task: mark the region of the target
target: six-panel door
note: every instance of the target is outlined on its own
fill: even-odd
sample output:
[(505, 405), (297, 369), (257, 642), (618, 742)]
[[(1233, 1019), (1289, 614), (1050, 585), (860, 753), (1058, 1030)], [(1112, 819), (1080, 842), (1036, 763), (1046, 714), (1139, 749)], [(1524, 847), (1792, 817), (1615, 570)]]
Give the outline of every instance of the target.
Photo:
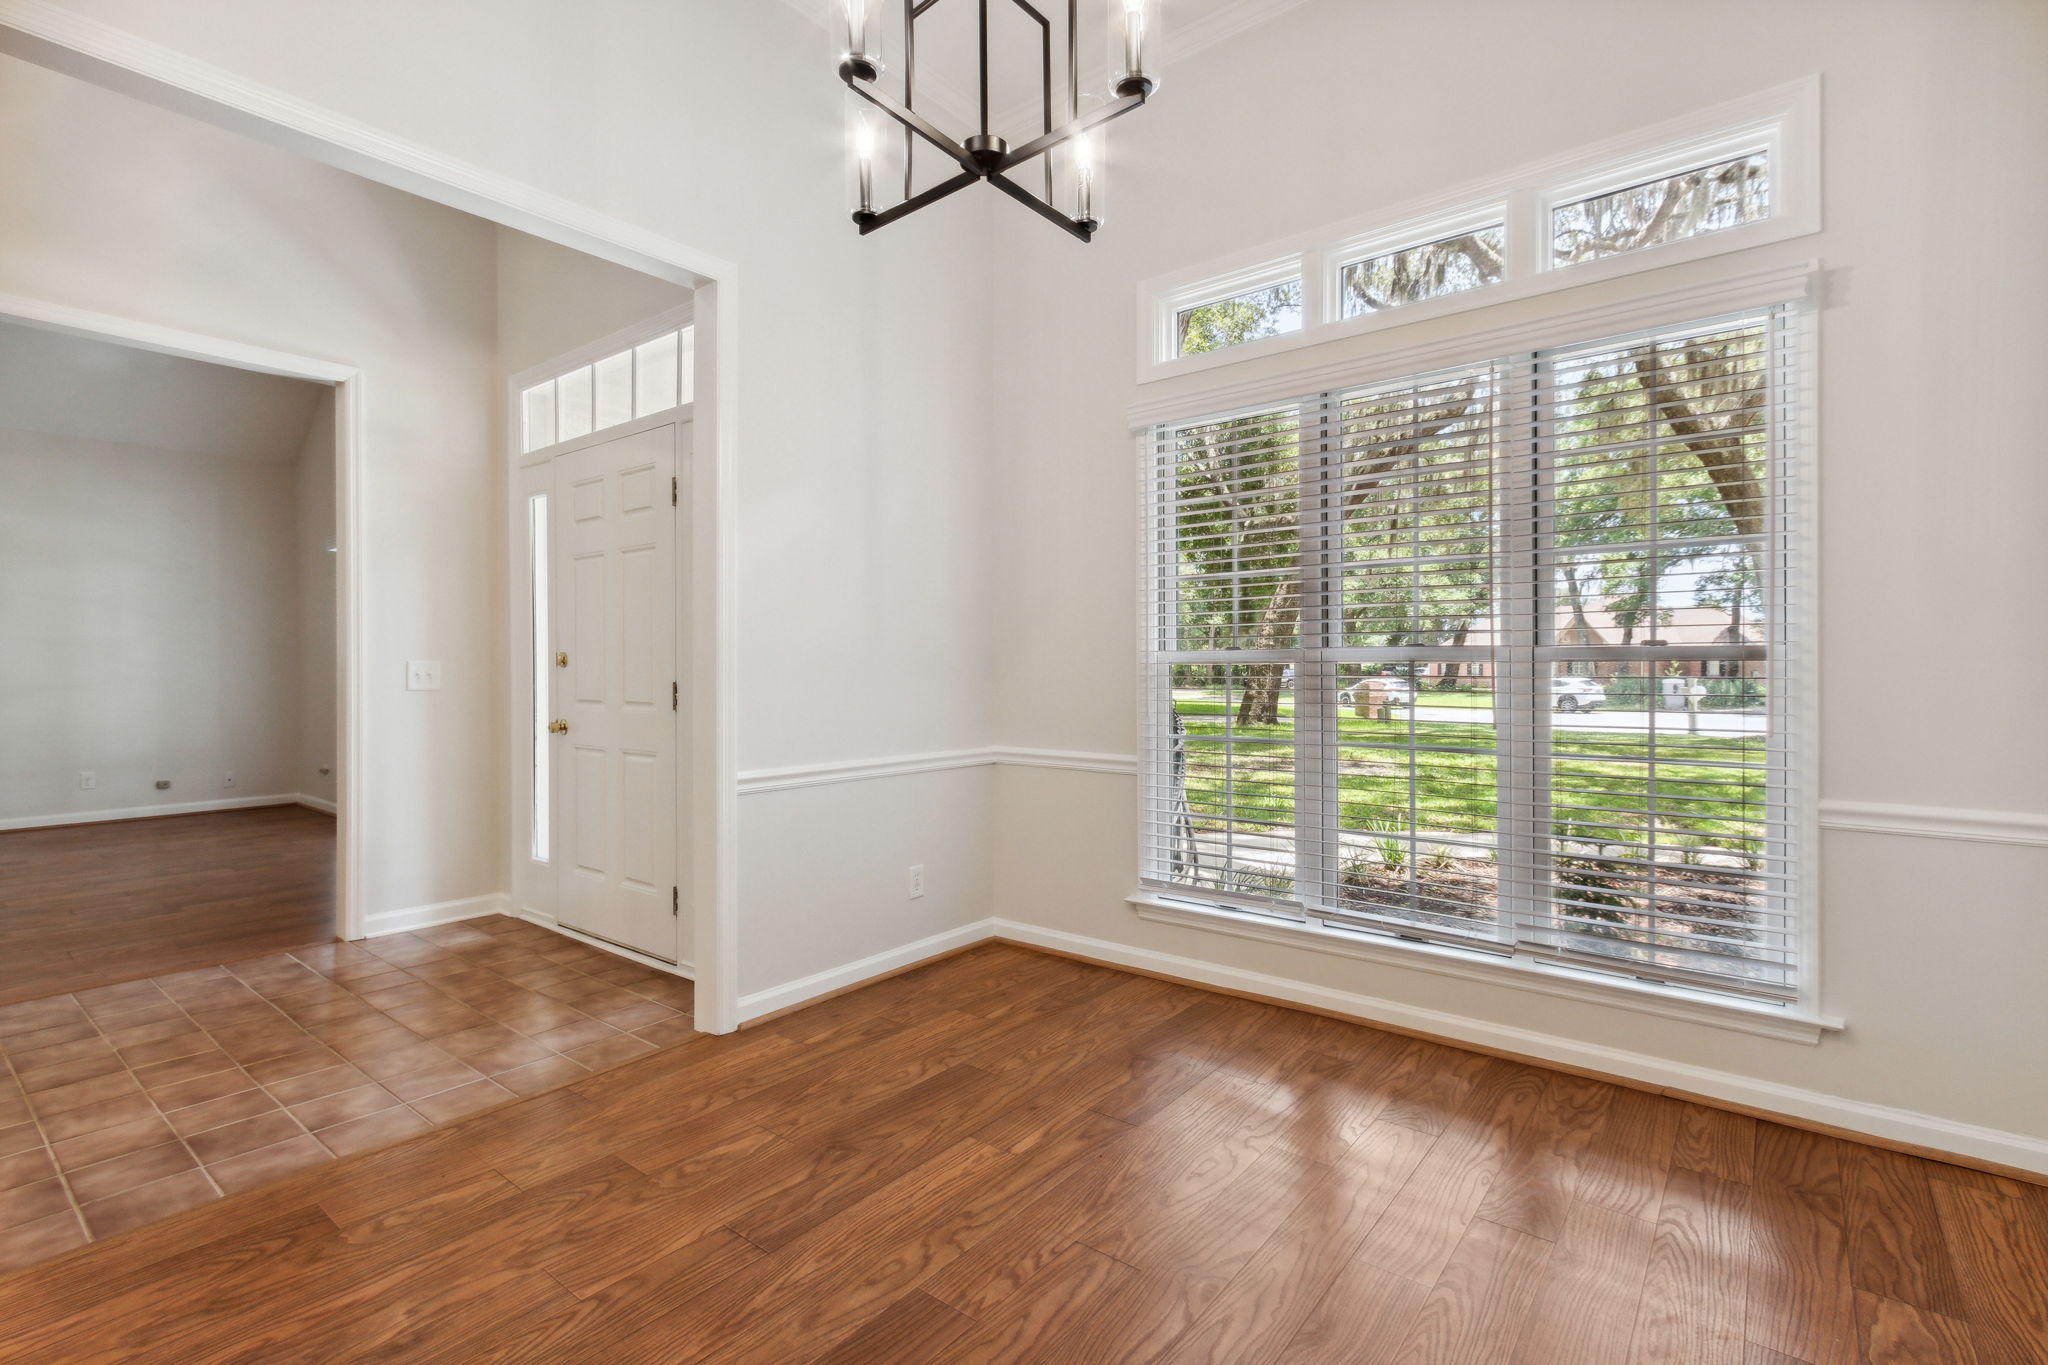
[(677, 732), (674, 607), (676, 519), (672, 498), (678, 428), (665, 425), (562, 454), (554, 459), (554, 584), (556, 649), (568, 658), (554, 673), (555, 715), (569, 725), (556, 741), (558, 919), (563, 925), (671, 962), (678, 958), (675, 774)]

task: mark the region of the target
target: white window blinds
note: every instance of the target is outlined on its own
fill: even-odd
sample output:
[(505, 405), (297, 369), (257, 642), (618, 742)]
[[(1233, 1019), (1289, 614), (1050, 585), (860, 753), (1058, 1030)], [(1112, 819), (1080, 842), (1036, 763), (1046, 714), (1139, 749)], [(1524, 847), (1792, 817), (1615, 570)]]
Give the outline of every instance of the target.
[(1795, 523), (1790, 468), (1792, 318), (1777, 309), (1483, 363), (1155, 428), (1149, 445), (1142, 879), (1149, 885), (1346, 931), (1402, 935), (1774, 999), (1794, 996), (1802, 972), (1795, 911), (1796, 747), (1785, 704)]

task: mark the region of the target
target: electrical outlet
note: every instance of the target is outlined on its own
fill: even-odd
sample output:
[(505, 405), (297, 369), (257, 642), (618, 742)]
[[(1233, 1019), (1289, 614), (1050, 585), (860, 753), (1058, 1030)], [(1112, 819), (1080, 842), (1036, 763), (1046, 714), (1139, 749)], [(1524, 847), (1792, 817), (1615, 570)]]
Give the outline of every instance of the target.
[(439, 661), (421, 660), (410, 660), (407, 665), (407, 690), (420, 691), (441, 690), (441, 665)]
[(923, 897), (925, 893), (925, 872), (924, 865), (918, 864), (909, 867), (908, 884), (908, 894), (910, 899), (917, 899)]
[(222, 788), (231, 788), (235, 786), (236, 779), (234, 773), (228, 773), (223, 776), (222, 783)]
[(80, 771), (79, 776), (79, 785), (81, 790), (95, 790), (97, 784), (96, 773), (91, 771)]

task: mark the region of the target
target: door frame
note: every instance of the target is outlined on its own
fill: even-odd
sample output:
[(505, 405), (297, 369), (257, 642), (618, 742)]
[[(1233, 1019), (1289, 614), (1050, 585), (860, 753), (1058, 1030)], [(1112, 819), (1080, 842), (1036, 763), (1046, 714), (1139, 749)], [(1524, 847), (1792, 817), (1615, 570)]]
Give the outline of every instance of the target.
[(362, 938), (364, 921), (361, 833), (365, 798), (361, 754), (361, 678), (364, 653), (361, 586), (363, 538), (360, 511), (363, 374), (352, 366), (17, 295), (0, 294), (0, 320), (71, 336), (321, 384), (334, 389), (335, 433), (336, 654), (338, 669), (336, 706), (337, 850), (335, 888), (335, 933), (343, 939)]
[[(532, 742), (530, 727), (532, 638), (530, 583), (533, 568), (526, 507), (534, 493), (550, 493), (550, 533), (559, 524), (552, 496), (552, 473), (555, 457), (594, 442), (607, 441), (666, 425), (689, 430), (677, 438), (689, 448), (674, 471), (695, 496), (696, 402), (686, 403), (532, 451), (523, 450), (523, 390), (678, 328), (696, 325), (695, 303), (678, 305), (508, 376), (502, 397), (506, 493), (507, 677), (508, 749), (513, 761), (512, 800), (508, 816), (507, 880), (516, 913), (566, 935), (665, 972), (697, 980), (696, 943), (678, 940), (678, 962), (670, 963), (615, 942), (595, 938), (560, 923), (554, 895), (535, 896), (536, 861), (530, 856), (533, 801), (530, 770), (521, 771)], [(693, 505), (685, 503), (677, 511), (677, 548), (671, 606), (675, 617), (675, 678), (694, 682), (690, 636), (694, 603), (690, 585), (697, 528)], [(674, 758), (679, 885), (685, 886), (697, 732), (686, 716), (679, 716)], [(559, 866), (551, 858), (546, 875), (555, 876)], [(693, 934), (698, 902), (691, 898)]]
[(737, 514), (739, 270), (733, 263), (493, 171), (451, 157), (120, 28), (43, 0), (0, 0), (0, 51), (484, 219), (694, 289), (697, 332), (687, 666), (694, 689), (687, 725), (696, 765), (679, 810), (678, 849), (687, 870), (683, 893), (691, 898), (697, 982), (695, 1024), (701, 1032), (728, 1033), (738, 1026)]

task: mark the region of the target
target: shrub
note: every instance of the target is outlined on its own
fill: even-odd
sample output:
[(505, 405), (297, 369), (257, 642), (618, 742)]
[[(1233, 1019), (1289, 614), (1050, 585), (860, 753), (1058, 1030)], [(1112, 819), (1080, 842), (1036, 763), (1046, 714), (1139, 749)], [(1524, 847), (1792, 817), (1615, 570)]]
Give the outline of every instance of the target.
[(1706, 681), (1706, 695), (1702, 700), (1703, 709), (1740, 709), (1761, 708), (1764, 703), (1763, 690), (1755, 680), (1747, 678), (1711, 678)]
[(1608, 706), (1615, 709), (1630, 710), (1647, 710), (1652, 708), (1653, 680), (1646, 677), (1638, 677), (1625, 669), (1606, 681), (1605, 688)]

